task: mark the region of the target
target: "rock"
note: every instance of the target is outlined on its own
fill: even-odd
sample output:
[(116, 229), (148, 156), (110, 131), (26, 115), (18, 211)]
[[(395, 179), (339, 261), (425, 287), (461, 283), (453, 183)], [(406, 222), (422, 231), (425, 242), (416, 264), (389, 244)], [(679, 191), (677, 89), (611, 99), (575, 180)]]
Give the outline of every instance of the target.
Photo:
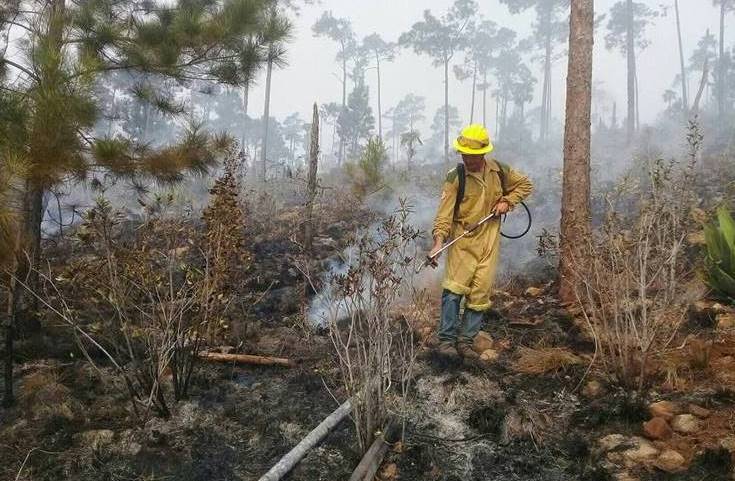
[(525, 295), (531, 297), (537, 297), (542, 294), (542, 289), (537, 287), (530, 287), (525, 291)]
[(645, 434), (649, 439), (660, 440), (669, 439), (673, 435), (673, 431), (666, 420), (661, 417), (655, 417), (652, 419), (643, 423), (643, 429)]
[(707, 409), (698, 405), (690, 403), (688, 406), (688, 412), (700, 418), (707, 418), (710, 414), (710, 410)]
[(644, 438), (634, 437), (632, 440), (635, 446), (623, 452), (623, 456), (628, 460), (634, 463), (639, 464), (650, 460), (658, 456), (659, 450), (650, 442)]
[(497, 360), (499, 356), (499, 352), (495, 350), (491, 349), (486, 349), (488, 350), (483, 351), (481, 355), (480, 356), (480, 360), (487, 362), (491, 362)]
[(664, 471), (671, 473), (679, 472), (685, 469), (685, 458), (679, 453), (671, 449), (665, 449), (659, 456), (654, 463), (654, 466)]
[(481, 354), (488, 350), (491, 350), (493, 347), (493, 341), (490, 335), (484, 331), (480, 331), (475, 337), (473, 341), (473, 349), (476, 353)]
[(659, 401), (649, 405), (649, 412), (652, 417), (659, 417), (669, 421), (677, 414), (680, 412), (679, 407), (675, 404), (669, 401)]
[(598, 442), (600, 449), (604, 452), (610, 451), (622, 445), (626, 441), (626, 437), (621, 434), (610, 434), (600, 439)]
[(692, 232), (687, 234), (686, 239), (687, 243), (692, 246), (702, 246), (706, 245), (705, 234), (704, 236), (704, 231), (698, 231), (696, 232)]
[(617, 481), (639, 481), (639, 479), (628, 472), (624, 471), (625, 472), (619, 472), (614, 475), (614, 479)]
[(723, 330), (735, 328), (735, 313), (723, 313), (716, 316), (717, 328)]
[(395, 463), (388, 464), (381, 470), (380, 479), (385, 480), (391, 480), (396, 478), (398, 473), (398, 469)]
[(83, 432), (77, 435), (80, 442), (84, 445), (90, 447), (94, 450), (98, 450), (100, 448), (111, 444), (114, 437), (114, 432), (107, 429), (102, 429), (98, 430), (91, 430)]
[(319, 237), (314, 238), (313, 243), (313, 247), (321, 250), (322, 249), (326, 250), (333, 249), (337, 249), (337, 242), (333, 238), (329, 237), (317, 236)]
[(693, 207), (690, 212), (691, 219), (700, 224), (705, 225), (709, 223), (709, 217), (705, 210), (698, 207)]
[(700, 422), (696, 417), (691, 414), (682, 414), (674, 417), (672, 421), (671, 425), (674, 431), (681, 433), (693, 433), (698, 431), (701, 429)]
[(723, 438), (719, 441), (719, 446), (731, 453), (735, 453), (735, 436), (727, 436)]
[(595, 380), (590, 380), (585, 386), (582, 391), (582, 393), (585, 397), (589, 399), (593, 399), (605, 394), (606, 390), (599, 381)]
[(718, 315), (732, 312), (724, 306), (716, 302), (705, 300), (698, 300), (689, 306), (688, 313), (688, 321), (690, 325), (694, 327), (709, 328), (714, 327), (718, 323), (716, 319)]

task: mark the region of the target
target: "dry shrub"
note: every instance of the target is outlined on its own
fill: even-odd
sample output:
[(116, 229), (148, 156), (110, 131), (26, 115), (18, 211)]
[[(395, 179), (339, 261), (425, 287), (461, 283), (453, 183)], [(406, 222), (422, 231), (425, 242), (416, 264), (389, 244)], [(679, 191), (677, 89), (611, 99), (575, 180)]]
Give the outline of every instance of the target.
[(540, 348), (532, 348), (521, 346), (519, 349), (519, 357), (512, 365), (513, 370), (526, 374), (543, 374), (549, 372), (553, 372), (565, 369), (571, 366), (583, 363), (583, 359), (573, 353), (567, 349), (563, 348), (544, 347)]
[(169, 416), (171, 403), (187, 397), (199, 352), (207, 336), (214, 341), (228, 326), (226, 316), (241, 282), (241, 274), (247, 267), (248, 255), (244, 248), (242, 214), (238, 209), (235, 175), (240, 159), (231, 155), (225, 165), (225, 172), (213, 190), (212, 204), (205, 213), (206, 231), (204, 236), (196, 230), (189, 213), (176, 211), (172, 193), (139, 200), (146, 214), (143, 224), (133, 226), (102, 196), (86, 215), (78, 235), (90, 254), (70, 264), (61, 276), (45, 276), (54, 291), (47, 304), (72, 327), (83, 349), (91, 344), (95, 355), (102, 352), (111, 363), (127, 388), (135, 412), (142, 421), (152, 412), (165, 417)]
[(36, 420), (43, 420), (58, 417), (62, 417), (70, 420), (74, 418), (76, 409), (73, 400), (71, 390), (62, 383), (60, 372), (53, 368), (31, 372), (23, 378), (20, 386), (19, 399), (29, 418)]
[(656, 160), (648, 164), (647, 176), (635, 182), (625, 179), (615, 191), (605, 196), (606, 210), (603, 222), (590, 237), (585, 262), (577, 266), (577, 274), (582, 282), (577, 294), (585, 318), (596, 342), (596, 355), (606, 370), (614, 374), (621, 383), (642, 388), (650, 374), (649, 363), (651, 356), (667, 347), (685, 317), (691, 294), (688, 282), (694, 271), (692, 260), (687, 258), (685, 240), (692, 224), (690, 216), (698, 201), (694, 192), (695, 161), (701, 138), (694, 124), (690, 136), (690, 159), (686, 165)]
[(225, 159), (223, 175), (217, 179), (210, 192), (211, 196), (209, 204), (203, 212), (203, 219), (206, 225), (204, 240), (204, 249), (209, 281), (206, 285), (207, 292), (202, 294), (207, 304), (205, 311), (213, 318), (203, 320), (208, 329), (206, 335), (210, 345), (222, 341), (223, 333), (228, 330), (227, 315), (235, 297), (242, 292), (247, 272), (251, 262), (251, 255), (246, 247), (245, 236), (245, 213), (239, 198), (241, 187), (239, 169), (245, 162), (243, 155), (233, 152)]
[(400, 210), (382, 221), (375, 231), (364, 234), (351, 252), (345, 273), (335, 275), (329, 287), (326, 318), (330, 336), (336, 352), (344, 388), (353, 401), (352, 417), (356, 428), (359, 445), (365, 451), (372, 442), (376, 432), (385, 428), (389, 409), (397, 406), (390, 401), (394, 396), (405, 399), (412, 376), (416, 353), (413, 330), (402, 315), (397, 321), (391, 314), (404, 294), (411, 295), (410, 277), (415, 271), (413, 262), (419, 232), (407, 222), (411, 209), (403, 202)]

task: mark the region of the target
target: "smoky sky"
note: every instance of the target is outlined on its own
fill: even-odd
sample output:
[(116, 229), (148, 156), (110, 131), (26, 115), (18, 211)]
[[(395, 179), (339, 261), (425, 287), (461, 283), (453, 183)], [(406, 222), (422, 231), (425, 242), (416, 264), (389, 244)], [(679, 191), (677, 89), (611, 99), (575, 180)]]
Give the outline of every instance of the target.
[[(331, 10), (335, 16), (349, 18), (359, 39), (376, 32), (388, 41), (394, 41), (420, 19), (425, 8), (440, 16), (452, 4), (452, 0), (323, 0), (317, 4), (302, 7), (299, 16), (292, 16), (295, 28), (293, 40), (289, 46), (287, 67), (274, 73), (272, 92), (271, 115), (280, 119), (293, 112), (298, 112), (308, 121), (311, 103), (341, 102), (341, 85), (336, 61), (337, 45), (326, 38), (314, 38), (311, 27), (324, 10)], [(648, 48), (638, 53), (640, 113), (642, 122), (652, 122), (664, 106), (662, 95), (666, 89), (679, 90), (673, 79), (680, 72), (673, 0), (660, 1), (644, 0), (650, 8), (669, 7), (667, 15), (655, 18), (647, 30)], [(434, 113), (443, 103), (443, 70), (432, 66), (430, 57), (416, 55), (412, 50), (402, 49), (394, 62), (381, 64), (383, 111), (393, 106), (408, 93), (424, 96), (427, 102), (426, 121), (422, 128), (425, 136)], [(626, 97), (626, 61), (619, 52), (606, 50), (604, 40), (606, 21), (602, 21), (595, 34), (594, 69), (594, 113), (610, 117), (613, 102), (617, 102), (618, 120), (624, 117)], [(719, 34), (719, 8), (713, 6), (711, 0), (680, 0), (682, 31), (686, 61), (708, 28), (716, 38)], [(515, 30), (521, 38), (530, 35), (535, 14), (531, 9), (520, 15), (511, 15), (506, 7), (497, 0), (480, 0), (478, 15)], [(552, 114), (557, 125), (562, 122), (565, 98), (567, 57), (563, 55), (553, 63), (552, 98)], [(463, 122), (469, 122), (471, 98), (471, 81), (460, 82), (452, 75), (450, 79), (450, 103), (458, 108)], [(535, 109), (541, 102), (542, 65), (529, 54), (526, 61), (537, 78), (534, 99), (526, 109)], [(249, 116), (258, 117), (263, 113), (263, 79), (259, 78), (251, 97)], [(373, 111), (377, 112), (376, 77), (374, 68), (366, 72)], [(726, 27), (726, 46), (731, 49), (735, 43), (735, 14), (729, 14)], [(596, 16), (607, 13), (616, 0), (596, 0)], [(488, 100), (488, 126), (493, 132), (495, 105), (493, 100)], [(700, 79), (696, 73), (689, 76), (690, 91), (695, 91)], [(566, 52), (565, 42), (556, 48), (559, 54)], [(463, 55), (458, 54), (453, 62), (462, 62)]]

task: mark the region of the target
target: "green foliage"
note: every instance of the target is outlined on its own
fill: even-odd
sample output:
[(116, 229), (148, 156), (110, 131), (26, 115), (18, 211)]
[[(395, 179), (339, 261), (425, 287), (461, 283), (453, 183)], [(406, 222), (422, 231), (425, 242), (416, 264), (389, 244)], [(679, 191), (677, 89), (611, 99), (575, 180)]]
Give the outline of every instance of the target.
[(628, 24), (632, 22), (633, 37), (635, 46), (640, 50), (647, 48), (650, 42), (645, 38), (645, 29), (651, 22), (655, 18), (659, 16), (658, 12), (648, 7), (645, 3), (639, 2), (633, 2), (632, 12), (629, 13), (626, 5), (626, 1), (622, 0), (614, 4), (611, 8), (607, 25), (608, 34), (605, 36), (606, 48), (610, 50), (617, 49), (625, 56), (627, 53), (627, 48), (626, 35)]
[(27, 166), (27, 157), (20, 148), (27, 140), (27, 117), (26, 104), (23, 97), (9, 92), (0, 91), (0, 267), (11, 261), (16, 241), (17, 225), (17, 210), (13, 208), (15, 187), (19, 180), (25, 174)]
[(26, 130), (22, 141), (12, 145), (15, 150), (28, 156), (28, 174), (34, 186), (47, 189), (73, 175), (83, 179), (91, 167), (103, 167), (125, 176), (162, 174), (165, 181), (181, 178), (175, 168), (201, 170), (202, 165), (211, 165), (212, 154), (205, 151), (208, 142), (203, 133), (187, 134), (180, 144), (155, 151), (146, 143), (147, 132), (125, 138), (94, 139), (94, 127), (101, 114), (101, 103), (95, 95), (97, 84), (113, 72), (123, 72), (146, 76), (145, 82), (132, 86), (133, 97), (145, 105), (145, 127), (149, 127), (150, 107), (166, 115), (185, 114), (185, 105), (154, 89), (152, 80), (167, 79), (183, 83), (197, 81), (242, 85), (252, 81), (256, 69), (269, 55), (283, 58), (283, 42), (289, 38), (290, 24), (267, 0), (176, 0), (172, 2), (144, 2), (138, 10), (128, 3), (112, 0), (66, 3), (54, 0), (44, 9), (21, 8), (21, 3), (7, 2), (0, 10), (0, 31), (28, 47), (14, 51), (2, 64), (4, 70), (11, 69), (16, 80), (6, 89), (23, 99), (24, 122), (13, 122), (20, 109), (2, 109), (0, 116), (0, 134), (21, 128)]
[(340, 50), (337, 56), (338, 61), (345, 61), (349, 58), (356, 47), (356, 39), (350, 21), (346, 19), (334, 17), (331, 11), (325, 11), (313, 26), (312, 30), (315, 36), (324, 36), (340, 44)]
[(349, 155), (356, 156), (359, 149), (363, 142), (368, 139), (372, 133), (375, 123), (375, 119), (370, 106), (369, 91), (367, 86), (362, 79), (360, 80), (348, 97), (348, 101), (346, 107), (340, 113), (338, 119), (338, 133), (341, 138), (349, 142), (347, 145)]
[(125, 138), (106, 138), (96, 139), (91, 147), (92, 156), (96, 164), (107, 169), (117, 176), (131, 178), (142, 176), (151, 177), (163, 182), (179, 182), (185, 173), (204, 174), (208, 168), (213, 167), (232, 144), (232, 139), (225, 136), (214, 136), (202, 130), (200, 125), (192, 125), (177, 144), (159, 149), (152, 149), (135, 143)]
[(405, 47), (410, 47), (418, 54), (432, 57), (434, 66), (440, 66), (450, 61), (456, 52), (466, 46), (466, 38), (462, 34), (473, 17), (477, 15), (478, 5), (472, 0), (457, 0), (442, 17), (435, 17), (430, 10), (424, 10), (423, 21), (416, 22), (409, 31), (402, 34), (399, 39), (399, 44)]
[(718, 225), (711, 224), (705, 228), (705, 235), (707, 250), (707, 255), (705, 260), (707, 281), (710, 287), (719, 294), (735, 302), (735, 222), (726, 208), (720, 207), (717, 212)]
[(377, 138), (371, 138), (368, 143), (362, 155), (356, 164), (350, 163), (346, 164), (346, 172), (350, 180), (353, 192), (359, 199), (378, 191), (384, 186), (384, 178), (383, 173), (385, 165), (387, 161), (387, 149), (381, 140)]

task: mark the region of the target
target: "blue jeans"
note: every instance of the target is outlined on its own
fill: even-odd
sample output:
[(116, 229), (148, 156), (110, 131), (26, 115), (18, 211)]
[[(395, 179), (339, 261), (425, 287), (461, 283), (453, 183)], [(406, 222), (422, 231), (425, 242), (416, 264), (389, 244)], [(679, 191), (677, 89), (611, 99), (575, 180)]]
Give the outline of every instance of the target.
[(484, 316), (484, 312), (476, 311), (465, 307), (463, 318), (461, 324), (459, 315), (462, 296), (445, 289), (442, 294), (442, 303), (441, 318), (438, 336), (439, 340), (452, 342), (456, 341), (463, 342), (471, 342), (480, 330)]

